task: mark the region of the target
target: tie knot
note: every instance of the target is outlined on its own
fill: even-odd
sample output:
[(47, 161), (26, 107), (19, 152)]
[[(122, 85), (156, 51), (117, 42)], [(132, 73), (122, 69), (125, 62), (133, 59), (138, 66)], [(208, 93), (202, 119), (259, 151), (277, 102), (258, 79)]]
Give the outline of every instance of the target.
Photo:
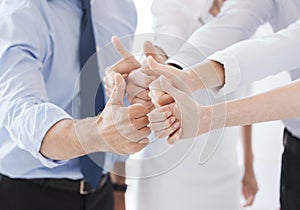
[(84, 9), (90, 9), (90, 0), (81, 0), (82, 8), (82, 9), (86, 10)]

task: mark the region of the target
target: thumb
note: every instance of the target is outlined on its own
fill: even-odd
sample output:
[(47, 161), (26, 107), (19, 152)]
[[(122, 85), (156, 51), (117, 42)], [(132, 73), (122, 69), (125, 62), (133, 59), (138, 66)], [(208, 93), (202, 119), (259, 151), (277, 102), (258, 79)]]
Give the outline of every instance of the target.
[(124, 78), (120, 75), (122, 74), (116, 73), (114, 76), (114, 87), (110, 98), (107, 104), (116, 105), (124, 106), (123, 101), (123, 100), (125, 93), (126, 84)]
[(147, 62), (150, 69), (151, 70), (157, 70), (162, 68), (164, 66), (155, 61), (155, 60), (152, 56), (148, 56), (150, 57), (147, 57)]
[(123, 44), (117, 36), (113, 36), (112, 38), (112, 42), (114, 47), (117, 51), (122, 57), (123, 58), (133, 57), (132, 56), (132, 55), (128, 50)]
[(160, 78), (159, 78), (161, 90), (165, 92), (173, 98), (177, 103), (182, 101), (186, 96), (187, 95), (183, 92), (179, 90), (172, 85), (168, 81), (165, 76), (160, 76)]
[(144, 46), (144, 53), (146, 56), (147, 57), (149, 56), (156, 57), (157, 53), (156, 55), (156, 51), (155, 48), (152, 42), (150, 41), (145, 41)]

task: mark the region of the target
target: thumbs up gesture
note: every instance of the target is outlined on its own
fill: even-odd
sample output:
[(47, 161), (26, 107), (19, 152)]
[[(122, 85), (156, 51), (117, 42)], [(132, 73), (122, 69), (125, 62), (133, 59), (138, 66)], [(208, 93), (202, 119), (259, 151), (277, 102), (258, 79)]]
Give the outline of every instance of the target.
[[(149, 91), (149, 84), (157, 78), (156, 76), (148, 75), (147, 74), (148, 67), (145, 62), (144, 66), (138, 61), (135, 58), (126, 48), (118, 38), (115, 35), (112, 39), (112, 42), (116, 50), (122, 57), (122, 59), (106, 70), (106, 74), (104, 79), (106, 92), (107, 95), (110, 96), (114, 85), (114, 75), (119, 72), (127, 81), (127, 85), (126, 92), (128, 95), (128, 99), (131, 104), (139, 103), (144, 105), (150, 110), (154, 107), (148, 95)], [(144, 53), (146, 57), (151, 56), (159, 62), (162, 63), (166, 60), (166, 56), (164, 55), (162, 51), (158, 51), (159, 49), (154, 47), (153, 43), (146, 41), (144, 45)]]
[(106, 151), (108, 151), (120, 154), (131, 154), (139, 151), (145, 147), (148, 143), (147, 135), (150, 135), (150, 130), (147, 126), (149, 123), (147, 115), (148, 111), (144, 105), (138, 104), (132, 105), (128, 107), (124, 107), (123, 100), (125, 92), (126, 84), (123, 77), (119, 74), (117, 72), (114, 76), (114, 87), (112, 91), (110, 99), (107, 104), (105, 108), (102, 112), (97, 119), (97, 126), (99, 133), (104, 141), (104, 146)]
[(166, 77), (162, 75), (156, 80), (150, 84), (150, 95), (152, 99), (154, 104), (160, 104), (157, 102), (162, 100), (160, 99), (167, 94), (175, 102), (162, 106), (157, 105), (157, 108), (148, 114), (150, 122), (151, 122), (150, 127), (152, 131), (154, 131), (155, 135), (160, 138), (168, 136), (168, 143), (172, 144), (176, 142), (177, 140), (195, 137), (207, 131), (206, 125), (210, 125), (207, 115), (209, 109), (199, 104), (193, 100), (191, 96), (184, 92), (176, 88), (168, 81)]

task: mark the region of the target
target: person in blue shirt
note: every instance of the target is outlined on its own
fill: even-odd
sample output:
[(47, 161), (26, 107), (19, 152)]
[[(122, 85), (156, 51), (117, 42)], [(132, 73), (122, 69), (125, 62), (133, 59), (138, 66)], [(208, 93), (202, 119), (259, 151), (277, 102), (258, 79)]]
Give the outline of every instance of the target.
[[(148, 127), (147, 108), (142, 105), (135, 105), (124, 108), (123, 101), (125, 85), (124, 79), (120, 75), (116, 75), (114, 92), (103, 110), (97, 116), (81, 115), (81, 109), (86, 102), (81, 95), (86, 82), (82, 84), (83, 70), (90, 64), (95, 67), (95, 63), (88, 58), (98, 49), (105, 48), (104, 52), (100, 51), (93, 59), (101, 71), (95, 73), (93, 78), (100, 77), (106, 67), (116, 62), (119, 58), (116, 52), (105, 46), (110, 42), (111, 37), (115, 34), (122, 37), (134, 34), (136, 25), (136, 11), (132, 1), (109, 1), (99, 0), (90, 2), (82, 0), (3, 0), (0, 4), (0, 120), (0, 210), (16, 209), (21, 210), (62, 209), (113, 209), (113, 194), (112, 185), (108, 173), (117, 157), (111, 153), (129, 154), (139, 151), (149, 143), (147, 137), (150, 132)], [(97, 173), (88, 173), (91, 168), (97, 168)], [(93, 166), (92, 162), (95, 162), (102, 167)], [(104, 107), (104, 98), (100, 100)], [(129, 37), (127, 45), (131, 44)], [(98, 152), (113, 152), (103, 154)]]

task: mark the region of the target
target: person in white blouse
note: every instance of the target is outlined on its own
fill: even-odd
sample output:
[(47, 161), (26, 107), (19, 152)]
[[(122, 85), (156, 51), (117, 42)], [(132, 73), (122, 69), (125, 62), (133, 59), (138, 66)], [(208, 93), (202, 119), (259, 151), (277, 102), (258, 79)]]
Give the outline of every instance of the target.
[[(300, 2), (292, 0), (286, 1), (274, 1), (270, 0), (254, 1), (231, 1), (226, 3), (220, 15), (213, 21), (192, 34), (191, 41), (195, 47), (209, 55), (208, 61), (190, 67), (201, 60), (190, 45), (183, 46), (176, 56), (176, 61), (171, 61), (191, 70), (179, 71), (169, 66), (158, 66), (150, 59), (150, 68), (155, 66), (155, 71), (148, 71), (148, 75), (155, 76), (165, 75), (174, 86), (186, 92), (186, 87), (179, 85), (178, 80), (174, 81), (174, 75), (189, 83), (190, 91), (196, 90), (194, 85), (203, 88), (213, 88), (217, 95), (226, 94), (250, 83), (281, 71), (298, 69), (300, 65), (298, 57), (300, 53), (300, 42), (299, 38), (300, 32)], [(299, 81), (287, 87), (262, 95), (247, 99), (226, 103), (227, 111), (222, 113), (218, 119), (218, 113), (214, 116), (216, 128), (224, 126), (240, 125), (271, 120), (299, 117), (298, 97)], [(300, 172), (297, 166), (300, 152), (299, 147), (299, 119), (295, 118), (283, 121), (286, 126), (284, 143), (285, 149), (282, 162), (281, 193), (281, 210), (288, 210), (300, 209), (299, 194), (300, 185), (297, 176)], [(270, 23), (276, 33), (259, 39), (242, 41), (249, 38), (259, 25), (267, 21)], [(209, 131), (202, 123), (200, 133)], [(172, 142), (176, 139), (176, 135), (168, 140)], [(217, 34), (222, 34), (222, 39), (217, 39)], [(176, 132), (179, 136), (184, 137), (184, 133)], [(191, 75), (190, 80), (183, 75)], [(165, 69), (172, 69), (167, 74)], [(160, 97), (166, 99), (166, 94)], [(221, 126), (220, 122), (226, 123)], [(228, 46), (225, 50), (220, 50)]]
[[(216, 131), (214, 136), (209, 139), (210, 143), (206, 144), (208, 136), (204, 136), (200, 137), (195, 141), (186, 142), (169, 147), (165, 140), (161, 140), (155, 141), (155, 137), (152, 138), (153, 143), (143, 151), (133, 157), (140, 159), (147, 159), (144, 161), (128, 161), (126, 170), (128, 175), (136, 177), (133, 179), (127, 178), (128, 186), (126, 196), (126, 204), (128, 209), (132, 210), (145, 209), (154, 209), (158, 210), (167, 209), (197, 209), (202, 208), (212, 210), (225, 209), (236, 210), (240, 209), (240, 195), (242, 191), (246, 201), (245, 206), (250, 206), (254, 201), (258, 188), (253, 168), (253, 155), (251, 145), (251, 125), (242, 127), (241, 134), (239, 128), (232, 128)], [(191, 0), (187, 1), (177, 0), (154, 0), (152, 5), (154, 37), (155, 49), (146, 45), (146, 51), (156, 51), (161, 57), (160, 61), (165, 62), (167, 58), (175, 54), (194, 31), (201, 27), (212, 19), (217, 15), (224, 1), (225, 0)], [(143, 171), (158, 171), (158, 167), (163, 171), (169, 167), (170, 163), (169, 159), (177, 159), (182, 152), (174, 152), (183, 150), (184, 146), (193, 148), (180, 163), (166, 173), (159, 173), (154, 176)], [(243, 138), (244, 154), (244, 163), (245, 169), (242, 173), (238, 165), (237, 154), (236, 149), (239, 138)], [(213, 157), (202, 165), (198, 160), (201, 150), (203, 154), (213, 153)], [(209, 98), (205, 92), (198, 92), (197, 97), (199, 102), (209, 104)], [(229, 98), (236, 98), (242, 96), (242, 90), (239, 93), (231, 94)], [(175, 196), (180, 198), (169, 202), (169, 200)], [(162, 183), (164, 187), (158, 189), (159, 183)], [(230, 194), (224, 195), (230, 190)], [(161, 158), (156, 157), (161, 154)], [(132, 102), (138, 102), (133, 99)], [(151, 176), (146, 179), (145, 176)]]

